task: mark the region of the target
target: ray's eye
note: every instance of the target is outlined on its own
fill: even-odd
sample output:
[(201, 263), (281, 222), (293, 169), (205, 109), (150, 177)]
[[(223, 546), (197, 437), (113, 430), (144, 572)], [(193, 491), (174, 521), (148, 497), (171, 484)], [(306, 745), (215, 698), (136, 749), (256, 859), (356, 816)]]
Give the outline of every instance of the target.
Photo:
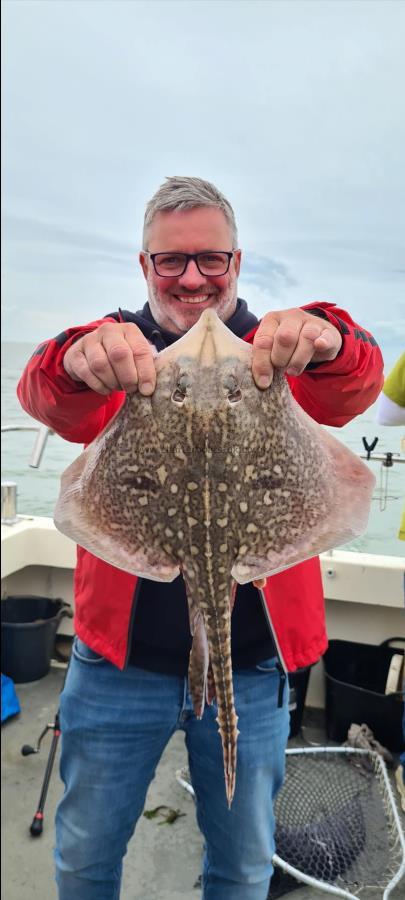
[(151, 478), (146, 475), (134, 475), (130, 472), (126, 472), (122, 479), (123, 483), (127, 484), (132, 487), (144, 492), (147, 491), (153, 491), (157, 490), (157, 485)]

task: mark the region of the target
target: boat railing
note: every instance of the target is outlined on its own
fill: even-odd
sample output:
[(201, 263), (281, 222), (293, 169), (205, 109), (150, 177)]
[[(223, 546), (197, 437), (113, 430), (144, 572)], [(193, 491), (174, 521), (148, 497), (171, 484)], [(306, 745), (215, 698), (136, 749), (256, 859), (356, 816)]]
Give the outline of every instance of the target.
[[(31, 431), (36, 432), (36, 437), (31, 455), (27, 464), (32, 468), (38, 468), (40, 464), (48, 437), (54, 433), (49, 427), (43, 424), (35, 425), (10, 424), (12, 425), (1, 425), (1, 433), (16, 431)], [(14, 524), (18, 521), (17, 510), (17, 486), (16, 482), (8, 481), (1, 481), (1, 523), (9, 525)]]
[[(38, 468), (44, 452), (48, 436), (54, 434), (54, 431), (44, 424), (32, 425), (11, 424), (1, 426), (1, 432), (20, 431), (32, 431), (37, 433), (33, 449), (28, 464), (32, 468)], [(17, 510), (17, 483), (10, 481), (1, 481), (1, 523), (9, 525), (14, 524), (18, 521)], [(394, 452), (377, 453), (373, 451), (377, 441), (376, 439), (370, 446), (363, 437), (363, 442), (366, 452), (357, 455), (368, 461), (381, 462), (386, 473), (396, 463), (405, 463), (405, 456)]]

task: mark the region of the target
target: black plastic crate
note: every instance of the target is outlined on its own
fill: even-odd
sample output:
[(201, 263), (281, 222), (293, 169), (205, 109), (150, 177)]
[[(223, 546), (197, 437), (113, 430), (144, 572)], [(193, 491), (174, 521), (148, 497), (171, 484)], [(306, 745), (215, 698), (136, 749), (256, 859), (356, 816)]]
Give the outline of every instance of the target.
[(344, 742), (351, 724), (367, 724), (378, 741), (393, 752), (400, 752), (404, 745), (402, 725), (403, 711), (403, 693), (400, 689), (394, 693), (384, 694), (393, 654), (404, 654), (403, 649), (389, 645), (394, 642), (405, 642), (405, 638), (391, 638), (379, 645), (371, 645), (341, 640), (331, 640), (328, 649), (323, 657), (326, 686), (326, 724), (328, 738), (339, 743)]

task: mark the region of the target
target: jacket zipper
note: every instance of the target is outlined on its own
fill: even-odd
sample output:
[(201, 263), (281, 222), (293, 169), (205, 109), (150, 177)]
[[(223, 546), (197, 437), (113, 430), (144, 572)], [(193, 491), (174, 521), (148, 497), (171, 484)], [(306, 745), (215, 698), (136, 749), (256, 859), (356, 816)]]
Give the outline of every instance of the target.
[(125, 661), (124, 666), (124, 670), (128, 668), (129, 661), (132, 645), (132, 638), (134, 622), (135, 612), (139, 594), (142, 577), (138, 577), (138, 578), (134, 593), (133, 598), (128, 631), (127, 648)]
[(259, 589), (263, 609), (267, 622), (277, 653), (278, 659), (277, 666), (279, 673), (278, 709), (282, 706), (285, 687), (287, 683), (288, 673), (280, 647), (278, 639), (273, 626), (270, 613), (268, 609), (263, 590)]
[[(278, 699), (278, 706), (281, 707), (283, 700), (283, 695), (288, 673), (280, 647), (266, 602), (263, 590), (259, 588), (259, 592), (263, 609), (271, 636), (275, 646), (278, 658), (277, 667), (279, 669), (280, 681)], [(128, 633), (127, 648), (126, 657), (124, 665), (125, 670), (128, 666), (132, 644), (132, 638), (135, 613), (142, 579), (139, 576), (134, 594), (131, 611)]]

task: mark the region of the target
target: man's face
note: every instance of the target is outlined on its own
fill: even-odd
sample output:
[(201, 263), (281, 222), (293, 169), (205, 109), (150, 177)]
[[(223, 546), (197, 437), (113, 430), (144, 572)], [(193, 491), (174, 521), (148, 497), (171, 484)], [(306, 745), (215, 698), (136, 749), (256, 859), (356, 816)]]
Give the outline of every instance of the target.
[[(183, 276), (163, 277), (157, 275), (149, 256), (141, 251), (140, 261), (148, 287), (148, 298), (153, 317), (161, 327), (175, 334), (183, 334), (193, 326), (205, 308), (214, 308), (221, 320), (227, 321), (235, 310), (237, 298), (237, 282), (240, 266), (241, 252), (236, 250), (228, 271), (222, 276), (201, 275), (194, 260), (190, 260)], [(148, 253), (170, 252), (197, 253), (209, 250), (232, 251), (232, 234), (231, 229), (222, 211), (214, 207), (201, 207), (182, 211), (164, 211), (156, 214), (149, 230)]]

